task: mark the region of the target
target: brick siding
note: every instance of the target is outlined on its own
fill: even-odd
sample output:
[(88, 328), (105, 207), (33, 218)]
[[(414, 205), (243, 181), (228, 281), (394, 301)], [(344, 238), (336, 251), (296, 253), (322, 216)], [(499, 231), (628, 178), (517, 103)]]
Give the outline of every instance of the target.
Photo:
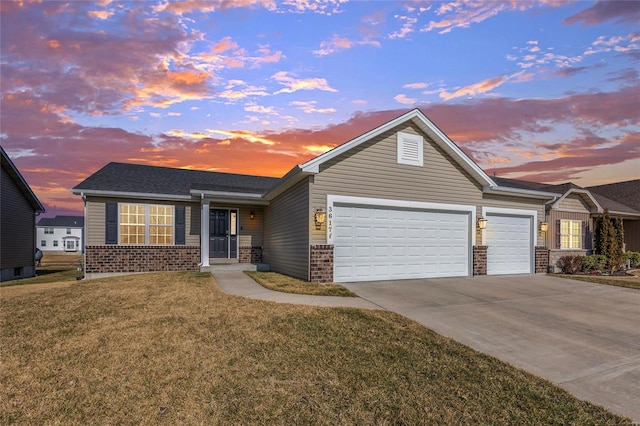
[(487, 250), (488, 246), (473, 246), (473, 275), (476, 276), (483, 275), (487, 275)]
[(256, 247), (248, 246), (240, 246), (238, 256), (239, 263), (263, 263), (263, 250), (261, 246), (254, 246)]
[(200, 251), (200, 246), (127, 246), (105, 245), (103, 246), (89, 246), (85, 247), (86, 261), (85, 272), (89, 274), (108, 273), (124, 273), (166, 271), (199, 271)]
[(545, 273), (548, 271), (549, 263), (549, 248), (541, 246), (537, 246), (535, 249), (535, 273)]
[(334, 245), (311, 245), (310, 250), (310, 282), (327, 283), (333, 282), (334, 250)]

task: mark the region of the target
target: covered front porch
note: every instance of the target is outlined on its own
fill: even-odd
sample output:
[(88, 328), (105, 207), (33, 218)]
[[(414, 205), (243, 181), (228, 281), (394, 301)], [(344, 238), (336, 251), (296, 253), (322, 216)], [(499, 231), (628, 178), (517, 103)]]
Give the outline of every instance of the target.
[(201, 200), (200, 211), (200, 251), (201, 257), (200, 266), (201, 270), (211, 270), (212, 266), (217, 268), (235, 265), (243, 265), (248, 269), (255, 269), (251, 265), (263, 265), (263, 234), (264, 212), (265, 208), (268, 203), (255, 194), (226, 194), (222, 197), (220, 193), (199, 191)]

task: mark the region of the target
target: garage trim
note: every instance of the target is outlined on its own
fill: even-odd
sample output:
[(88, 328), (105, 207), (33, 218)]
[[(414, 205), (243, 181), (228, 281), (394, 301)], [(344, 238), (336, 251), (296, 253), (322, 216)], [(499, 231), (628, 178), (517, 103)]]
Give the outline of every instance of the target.
[[(537, 245), (537, 228), (538, 220), (537, 218), (538, 212), (534, 210), (517, 209), (492, 207), (482, 206), (482, 217), (486, 218), (487, 216), (492, 214), (510, 216), (526, 217), (531, 218), (529, 231), (531, 236), (530, 257), (530, 271), (535, 271), (535, 248)], [(486, 244), (486, 228), (481, 231), (483, 244)]]
[(447, 204), (420, 202), (405, 200), (379, 199), (375, 198), (335, 195), (327, 194), (327, 244), (334, 244), (333, 220), (334, 204), (342, 204), (385, 207), (392, 207), (407, 208), (419, 210), (431, 210), (469, 213), (470, 248), (470, 259), (472, 259), (472, 248), (476, 243), (475, 223), (476, 211), (476, 206), (467, 205)]

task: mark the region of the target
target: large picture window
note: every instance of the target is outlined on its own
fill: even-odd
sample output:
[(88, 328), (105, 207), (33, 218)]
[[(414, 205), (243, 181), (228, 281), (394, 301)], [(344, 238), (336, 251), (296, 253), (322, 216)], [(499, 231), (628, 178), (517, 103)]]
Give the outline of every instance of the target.
[(173, 206), (137, 204), (119, 204), (119, 243), (127, 245), (172, 245), (174, 241), (174, 213)]
[(582, 234), (582, 222), (575, 220), (561, 220), (560, 227), (561, 249), (578, 249), (582, 248)]

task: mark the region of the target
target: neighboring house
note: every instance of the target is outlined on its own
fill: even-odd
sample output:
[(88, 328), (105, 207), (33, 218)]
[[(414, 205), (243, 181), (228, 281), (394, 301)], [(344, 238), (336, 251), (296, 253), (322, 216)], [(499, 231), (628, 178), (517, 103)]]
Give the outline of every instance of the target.
[(82, 238), (84, 225), (84, 216), (63, 216), (59, 215), (52, 218), (43, 218), (38, 221), (36, 232), (37, 247), (44, 252), (73, 253), (82, 252), (84, 247)]
[[(595, 218), (600, 217), (606, 208), (612, 217), (622, 219), (625, 235), (625, 248), (629, 251), (640, 251), (640, 211), (633, 207), (639, 204), (640, 196), (640, 180), (624, 182), (596, 187), (583, 188), (570, 182), (556, 185), (493, 177), (499, 185), (540, 190), (557, 194), (556, 198), (547, 202), (545, 208), (545, 217), (544, 222), (548, 223), (545, 241), (550, 251), (549, 265), (555, 266), (560, 257), (566, 255), (586, 255), (592, 253)], [(626, 191), (615, 191), (622, 186)]]
[(46, 210), (29, 186), (17, 168), (10, 159), (4, 150), (0, 145), (1, 161), (0, 200), (0, 281), (5, 281), (35, 276), (35, 253), (36, 249), (35, 230), (35, 217)]
[(275, 271), (314, 282), (335, 282), (547, 272), (548, 250), (543, 247), (539, 223), (545, 219), (545, 203), (558, 198), (557, 194), (541, 190), (503, 186), (494, 181), (420, 111), (415, 109), (292, 169), (282, 179), (117, 163), (110, 163), (73, 188), (73, 193), (81, 196), (85, 202), (86, 272), (88, 277), (106, 274), (168, 270), (189, 270), (208, 269), (214, 263), (265, 262)]

